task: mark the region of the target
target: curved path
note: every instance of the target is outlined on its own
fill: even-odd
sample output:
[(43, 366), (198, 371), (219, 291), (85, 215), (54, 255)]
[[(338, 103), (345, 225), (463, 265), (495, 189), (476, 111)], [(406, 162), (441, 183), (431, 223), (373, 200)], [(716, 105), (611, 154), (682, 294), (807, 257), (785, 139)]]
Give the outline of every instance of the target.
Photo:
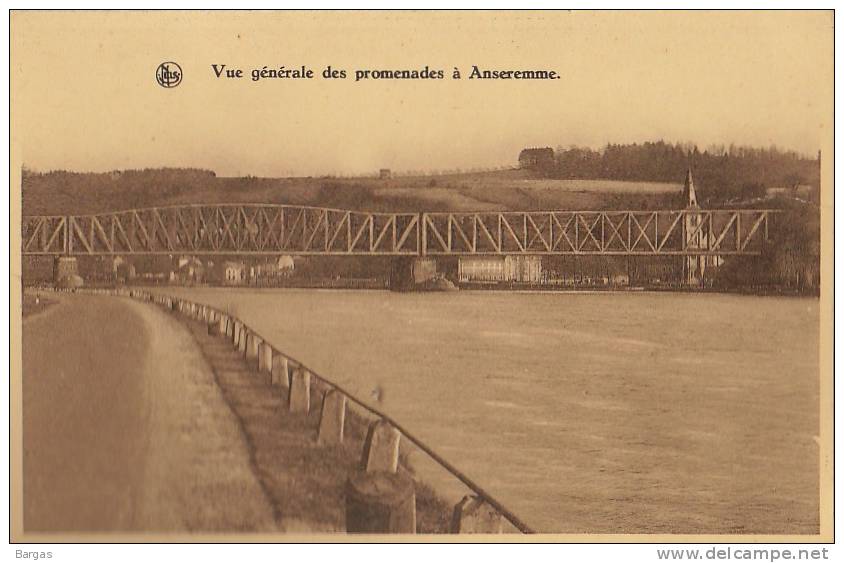
[(98, 296), (62, 295), (58, 304), (23, 322), (23, 398), (24, 532), (91, 532), (124, 531), (192, 532), (276, 531), (279, 527), (272, 508), (252, 470), (240, 425), (227, 405), (200, 350), (186, 328), (159, 309), (125, 299)]

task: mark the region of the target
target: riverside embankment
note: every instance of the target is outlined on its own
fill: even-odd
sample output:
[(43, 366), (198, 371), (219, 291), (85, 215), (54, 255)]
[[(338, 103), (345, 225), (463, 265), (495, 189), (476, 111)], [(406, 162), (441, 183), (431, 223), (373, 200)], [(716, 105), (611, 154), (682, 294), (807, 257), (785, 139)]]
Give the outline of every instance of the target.
[[(268, 505), (276, 530), (287, 532), (396, 532), (400, 533), (497, 532), (509, 529), (504, 519), (523, 531), (532, 530), (475, 484), (388, 417), (372, 409), (290, 357), (281, 354), (241, 321), (220, 311), (187, 301), (156, 296), (140, 291), (93, 290), (96, 300), (115, 296), (135, 298), (134, 308), (141, 302), (158, 303), (167, 323), (180, 318), (194, 342), (178, 342), (201, 356), (188, 359), (199, 370), (212, 374), (213, 380), (239, 426), (250, 466), (264, 498), (241, 499), (245, 504), (255, 503), (262, 509)], [(471, 493), (453, 507), (416, 477), (409, 456), (422, 451)], [(123, 499), (131, 511), (143, 510), (130, 485)], [(211, 498), (211, 506), (195, 504), (202, 512), (211, 515), (227, 509)], [(247, 522), (226, 526), (223, 531), (246, 531), (255, 529)], [(185, 401), (185, 395), (171, 389), (170, 405)], [(172, 357), (165, 357), (164, 371), (181, 368)], [(140, 344), (141, 349), (156, 353), (161, 341)], [(173, 421), (152, 412), (158, 426), (165, 427)], [(130, 444), (131, 453), (136, 459), (144, 454)], [(134, 515), (122, 527), (132, 526), (139, 518)], [(201, 409), (208, 398), (198, 397), (197, 406)], [(194, 503), (197, 499), (176, 499), (172, 501)], [(149, 489), (154, 483), (143, 482), (141, 488)], [(119, 472), (118, 479), (133, 481)], [(202, 460), (212, 465), (220, 460)], [(129, 354), (131, 363), (138, 359)]]
[(216, 385), (210, 369), (186, 327), (160, 310), (127, 300), (100, 296), (51, 293), (49, 299), (58, 301), (47, 310), (23, 321), (23, 472), (24, 530), (27, 534), (43, 532), (219, 532), (242, 531), (272, 532), (283, 528), (250, 465), (250, 455), (239, 424)]

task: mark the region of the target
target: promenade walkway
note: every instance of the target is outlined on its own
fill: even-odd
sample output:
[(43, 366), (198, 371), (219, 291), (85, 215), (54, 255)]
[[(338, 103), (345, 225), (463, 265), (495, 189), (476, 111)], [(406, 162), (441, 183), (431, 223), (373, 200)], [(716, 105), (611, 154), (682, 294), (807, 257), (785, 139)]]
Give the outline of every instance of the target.
[(214, 373), (185, 325), (162, 310), (127, 299), (102, 296), (56, 294), (57, 304), (23, 322), (23, 418), (24, 532), (278, 532), (281, 523), (253, 469), (250, 452), (241, 427), (214, 380)]

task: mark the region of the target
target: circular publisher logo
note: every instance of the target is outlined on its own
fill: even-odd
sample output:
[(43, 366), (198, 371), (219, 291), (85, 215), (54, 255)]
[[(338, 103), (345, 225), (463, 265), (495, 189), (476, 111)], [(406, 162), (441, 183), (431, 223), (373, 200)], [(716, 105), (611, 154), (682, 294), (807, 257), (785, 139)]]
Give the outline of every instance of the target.
[(176, 62), (165, 62), (160, 64), (156, 70), (156, 80), (161, 87), (168, 88), (172, 88), (177, 86), (181, 83), (182, 77), (182, 69)]

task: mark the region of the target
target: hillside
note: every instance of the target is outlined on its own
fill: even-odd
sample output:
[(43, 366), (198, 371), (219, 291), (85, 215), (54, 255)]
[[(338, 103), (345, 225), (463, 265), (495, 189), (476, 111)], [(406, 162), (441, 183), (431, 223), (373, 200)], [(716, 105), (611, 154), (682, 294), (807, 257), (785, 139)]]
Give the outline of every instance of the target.
[(524, 170), (509, 170), (475, 173), (401, 177), (381, 180), (372, 178), (220, 178), (210, 171), (191, 169), (154, 169), (105, 173), (78, 173), (61, 171), (46, 173), (24, 172), (22, 186), (22, 206), (24, 215), (98, 213), (132, 208), (197, 203), (273, 203), (332, 207), (345, 209), (377, 211), (435, 211), (577, 209), (643, 208), (655, 205), (671, 206), (680, 192), (680, 184), (602, 180), (563, 180), (539, 178)]

